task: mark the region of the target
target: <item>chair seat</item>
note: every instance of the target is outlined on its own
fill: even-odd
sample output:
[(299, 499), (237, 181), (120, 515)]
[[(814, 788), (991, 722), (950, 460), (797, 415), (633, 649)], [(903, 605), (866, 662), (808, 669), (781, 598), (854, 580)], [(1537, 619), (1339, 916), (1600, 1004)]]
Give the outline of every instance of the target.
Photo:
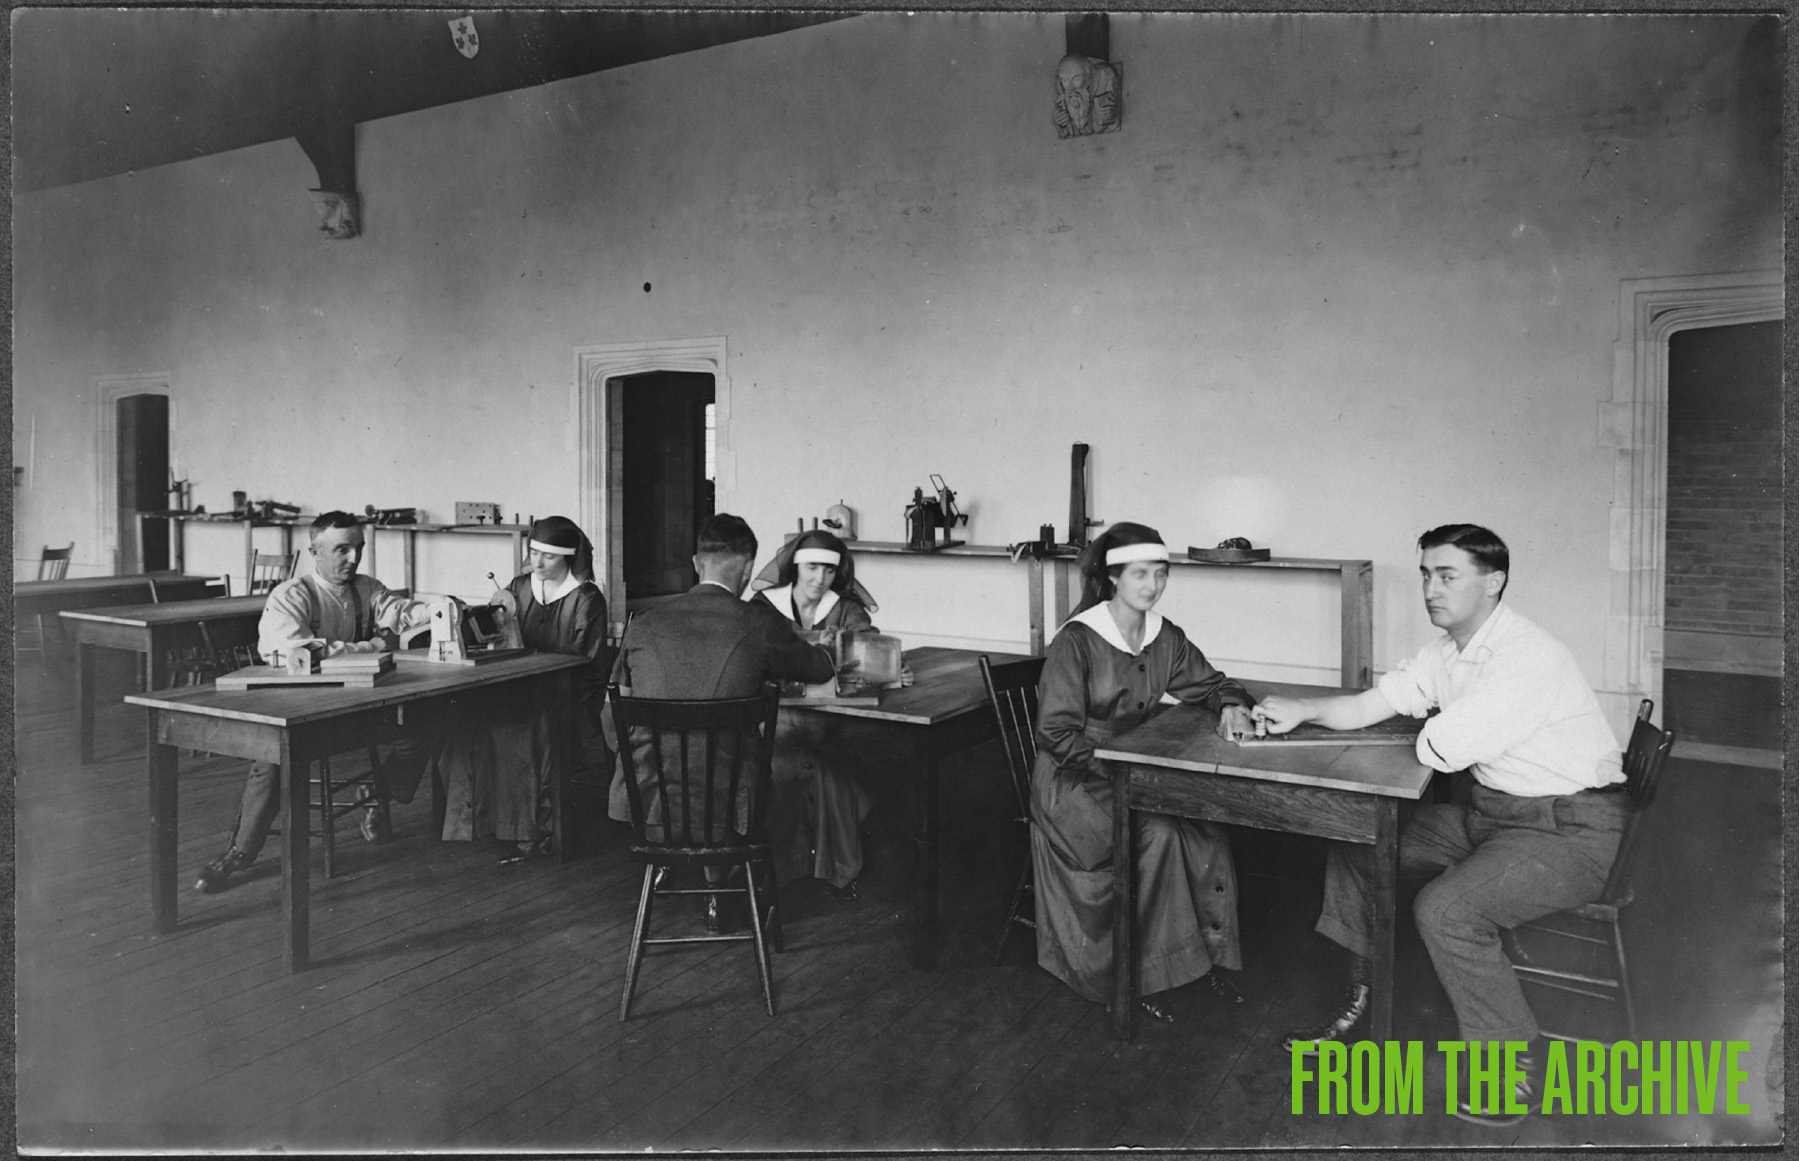
[(722, 847), (679, 846), (637, 842), (628, 845), (628, 852), (643, 861), (663, 865), (688, 866), (729, 865), (752, 859), (771, 857), (773, 849), (768, 841)]

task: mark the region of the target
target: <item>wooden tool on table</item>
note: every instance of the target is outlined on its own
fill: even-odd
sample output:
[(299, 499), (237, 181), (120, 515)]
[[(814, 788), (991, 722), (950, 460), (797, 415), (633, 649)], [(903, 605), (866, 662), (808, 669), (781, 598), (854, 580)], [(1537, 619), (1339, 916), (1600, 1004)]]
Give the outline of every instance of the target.
[(275, 655), (276, 663), (268, 666), (250, 666), (219, 677), (214, 684), (218, 690), (238, 692), (281, 686), (327, 686), (343, 688), (372, 688), (390, 676), (394, 669), (393, 655), (387, 652), (346, 654), (320, 659), (312, 647), (298, 647)]

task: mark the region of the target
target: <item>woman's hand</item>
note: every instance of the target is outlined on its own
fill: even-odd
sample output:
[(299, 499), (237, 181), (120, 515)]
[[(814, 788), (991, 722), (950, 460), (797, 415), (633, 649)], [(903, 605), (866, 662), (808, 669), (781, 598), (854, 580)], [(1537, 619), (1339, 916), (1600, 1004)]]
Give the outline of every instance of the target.
[(1221, 712), (1217, 732), (1225, 740), (1236, 742), (1244, 737), (1254, 735), (1255, 728), (1252, 712), (1243, 705), (1227, 705)]
[(1284, 734), (1313, 719), (1313, 707), (1307, 700), (1273, 695), (1261, 701), (1251, 712), (1259, 733)]

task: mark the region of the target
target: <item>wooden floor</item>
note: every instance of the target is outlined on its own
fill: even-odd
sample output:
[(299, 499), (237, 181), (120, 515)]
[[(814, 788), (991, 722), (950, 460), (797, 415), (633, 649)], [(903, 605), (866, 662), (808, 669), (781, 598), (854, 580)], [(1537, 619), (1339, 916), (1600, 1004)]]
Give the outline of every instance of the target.
[[(1508, 1131), (1481, 1130), (1447, 1117), (1433, 1065), (1422, 1117), (1293, 1115), (1280, 1031), (1314, 1016), (1334, 992), (1333, 959), (1309, 929), (1317, 911), (1320, 844), (1238, 831), (1248, 1005), (1222, 1007), (1190, 987), (1174, 995), (1177, 1024), (1145, 1028), (1130, 1046), (1109, 1039), (1105, 1014), (1036, 967), (1022, 939), (996, 967), (992, 947), (1024, 844), (1008, 822), (996, 752), (977, 752), (946, 770), (945, 940), (940, 971), (912, 971), (904, 955), (907, 849), (889, 822), (899, 800), (884, 801), (862, 900), (842, 903), (807, 885), (786, 892), (788, 950), (775, 958), (778, 1016), (763, 1013), (750, 953), (743, 945), (649, 956), (631, 1022), (616, 1019), (622, 965), (639, 871), (622, 856), (618, 828), (604, 823), (582, 859), (500, 866), (490, 845), (440, 843), (428, 834), (426, 802), (395, 810), (395, 841), (369, 847), (346, 826), (338, 878), (324, 882), (314, 846), (313, 970), (293, 976), (283, 967), (274, 851), (238, 887), (213, 897), (189, 890), (193, 870), (220, 848), (242, 784), (243, 762), (189, 757), (182, 761), (180, 930), (169, 937), (148, 936), (148, 840), (140, 715), (116, 704), (102, 712), (98, 764), (76, 766), (67, 673), (30, 668), (19, 675), (16, 779), (18, 1142), (26, 1150), (725, 1150), (1050, 1149), (1761, 1142), (1779, 1139), (1766, 1065), (1780, 997), (1779, 811), (1742, 820), (1724, 872), (1762, 876), (1753, 931), (1695, 907), (1675, 943), (1707, 949), (1694, 966), (1656, 956), (1667, 932), (1650, 912), (1637, 946), (1646, 974), (1646, 1036), (1754, 1039), (1750, 1117), (1534, 1117)], [(1446, 1004), (1415, 941), (1402, 946), (1397, 1036), (1433, 1042), (1454, 1035)]]

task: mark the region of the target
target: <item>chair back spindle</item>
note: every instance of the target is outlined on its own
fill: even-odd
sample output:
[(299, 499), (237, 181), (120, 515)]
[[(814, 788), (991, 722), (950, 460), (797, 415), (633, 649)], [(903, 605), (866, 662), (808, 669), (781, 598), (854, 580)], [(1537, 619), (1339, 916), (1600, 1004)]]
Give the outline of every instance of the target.
[(1035, 731), (1038, 705), (1037, 689), (1044, 662), (1041, 657), (995, 665), (985, 653), (977, 659), (990, 702), (1022, 820), (1028, 820), (1030, 812), (1030, 777), (1037, 754)]
[(1631, 866), (1641, 838), (1643, 814), (1654, 800), (1663, 767), (1675, 740), (1674, 731), (1658, 729), (1650, 720), (1655, 703), (1643, 698), (1623, 760), (1627, 793), (1631, 807), (1626, 817), (1617, 854), (1601, 896), (1601, 903), (1616, 903), (1629, 891)]

